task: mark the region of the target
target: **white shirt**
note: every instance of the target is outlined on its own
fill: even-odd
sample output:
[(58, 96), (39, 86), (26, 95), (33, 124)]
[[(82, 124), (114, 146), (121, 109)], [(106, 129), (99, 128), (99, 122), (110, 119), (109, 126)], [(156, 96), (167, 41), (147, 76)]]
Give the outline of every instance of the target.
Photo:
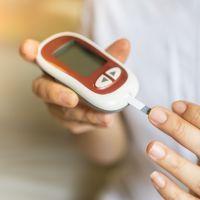
[[(106, 47), (115, 40), (122, 37), (128, 38), (131, 42), (133, 47), (129, 58), (126, 64), (138, 77), (140, 84), (140, 90), (138, 98), (151, 106), (158, 105), (162, 105), (169, 108), (173, 100), (182, 99), (198, 103), (200, 102), (200, 35), (200, 0), (114, 0), (91, 0), (86, 2), (84, 24), (83, 22), (84, 33), (91, 36), (99, 45)], [(132, 150), (130, 158), (123, 170), (115, 178), (111, 179), (110, 184), (106, 191), (100, 199), (107, 200), (129, 199), (144, 200), (148, 199), (157, 200), (162, 199), (157, 193), (151, 184), (149, 178), (149, 174), (157, 168), (146, 156), (145, 151), (147, 144), (152, 140), (158, 140), (163, 142), (186, 157), (193, 160), (195, 156), (163, 133), (157, 130), (149, 124), (145, 116), (137, 111), (133, 108), (129, 107), (124, 112), (129, 127), (132, 140), (131, 149)]]

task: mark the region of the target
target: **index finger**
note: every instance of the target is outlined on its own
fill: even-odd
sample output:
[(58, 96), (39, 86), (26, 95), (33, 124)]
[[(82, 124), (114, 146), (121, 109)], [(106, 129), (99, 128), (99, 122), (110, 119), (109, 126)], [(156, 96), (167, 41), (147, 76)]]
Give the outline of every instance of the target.
[(169, 135), (170, 136), (190, 150), (198, 156), (200, 156), (200, 131), (199, 129), (176, 114), (164, 108), (160, 107), (156, 107), (154, 108), (153, 108), (149, 115), (149, 119), (153, 125)]
[(38, 41), (31, 39), (26, 39), (25, 42), (24, 40), (20, 46), (19, 51), (22, 57), (27, 60), (33, 62), (35, 61), (37, 54), (39, 43)]
[(184, 119), (189, 122), (195, 126), (200, 129), (200, 106), (189, 102), (183, 101), (177, 101), (175, 102), (174, 102), (172, 106), (173, 110), (174, 111), (180, 116)]

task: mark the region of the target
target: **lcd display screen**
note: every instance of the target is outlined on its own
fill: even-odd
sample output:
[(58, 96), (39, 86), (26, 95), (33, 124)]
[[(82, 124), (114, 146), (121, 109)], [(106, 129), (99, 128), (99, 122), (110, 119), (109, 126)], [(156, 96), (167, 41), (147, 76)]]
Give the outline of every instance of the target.
[(98, 55), (94, 53), (88, 49), (77, 42), (76, 41), (72, 41), (62, 46), (53, 53), (53, 56), (58, 60), (65, 65), (83, 76), (89, 76), (101, 67), (106, 64), (107, 61)]

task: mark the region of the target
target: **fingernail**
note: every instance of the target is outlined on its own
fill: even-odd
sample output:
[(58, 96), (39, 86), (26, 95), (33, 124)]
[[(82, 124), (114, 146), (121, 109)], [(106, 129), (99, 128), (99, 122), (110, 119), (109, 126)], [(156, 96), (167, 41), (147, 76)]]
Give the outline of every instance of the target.
[(173, 104), (173, 108), (175, 112), (179, 114), (183, 114), (186, 110), (187, 109), (187, 105), (183, 102), (179, 101), (180, 102), (176, 102)]
[(165, 187), (166, 186), (166, 182), (163, 176), (159, 173), (155, 171), (156, 172), (153, 172), (150, 176), (152, 181), (156, 188), (161, 189)]
[(77, 101), (77, 97), (73, 94), (68, 93), (66, 92), (62, 92), (60, 95), (60, 101), (61, 105), (65, 106), (69, 106), (70, 107), (76, 104), (78, 100)]
[(166, 153), (163, 147), (159, 144), (153, 144), (150, 148), (148, 152), (148, 153), (152, 159), (157, 160), (161, 159), (165, 157)]
[(149, 117), (150, 119), (153, 124), (157, 125), (162, 124), (167, 121), (167, 116), (165, 112), (160, 109), (154, 109), (150, 112)]

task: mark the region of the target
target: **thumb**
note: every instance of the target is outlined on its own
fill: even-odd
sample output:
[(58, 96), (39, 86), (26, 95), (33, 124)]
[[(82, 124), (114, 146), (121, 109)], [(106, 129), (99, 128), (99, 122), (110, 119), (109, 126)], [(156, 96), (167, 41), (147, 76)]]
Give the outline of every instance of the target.
[(35, 61), (37, 54), (39, 43), (38, 41), (30, 39), (26, 39), (20, 46), (19, 51), (22, 57), (27, 60), (32, 62)]
[(128, 56), (130, 52), (131, 47), (130, 42), (126, 39), (121, 39), (116, 41), (109, 47), (108, 47), (106, 51), (114, 57), (121, 62), (125, 62), (128, 57)]

